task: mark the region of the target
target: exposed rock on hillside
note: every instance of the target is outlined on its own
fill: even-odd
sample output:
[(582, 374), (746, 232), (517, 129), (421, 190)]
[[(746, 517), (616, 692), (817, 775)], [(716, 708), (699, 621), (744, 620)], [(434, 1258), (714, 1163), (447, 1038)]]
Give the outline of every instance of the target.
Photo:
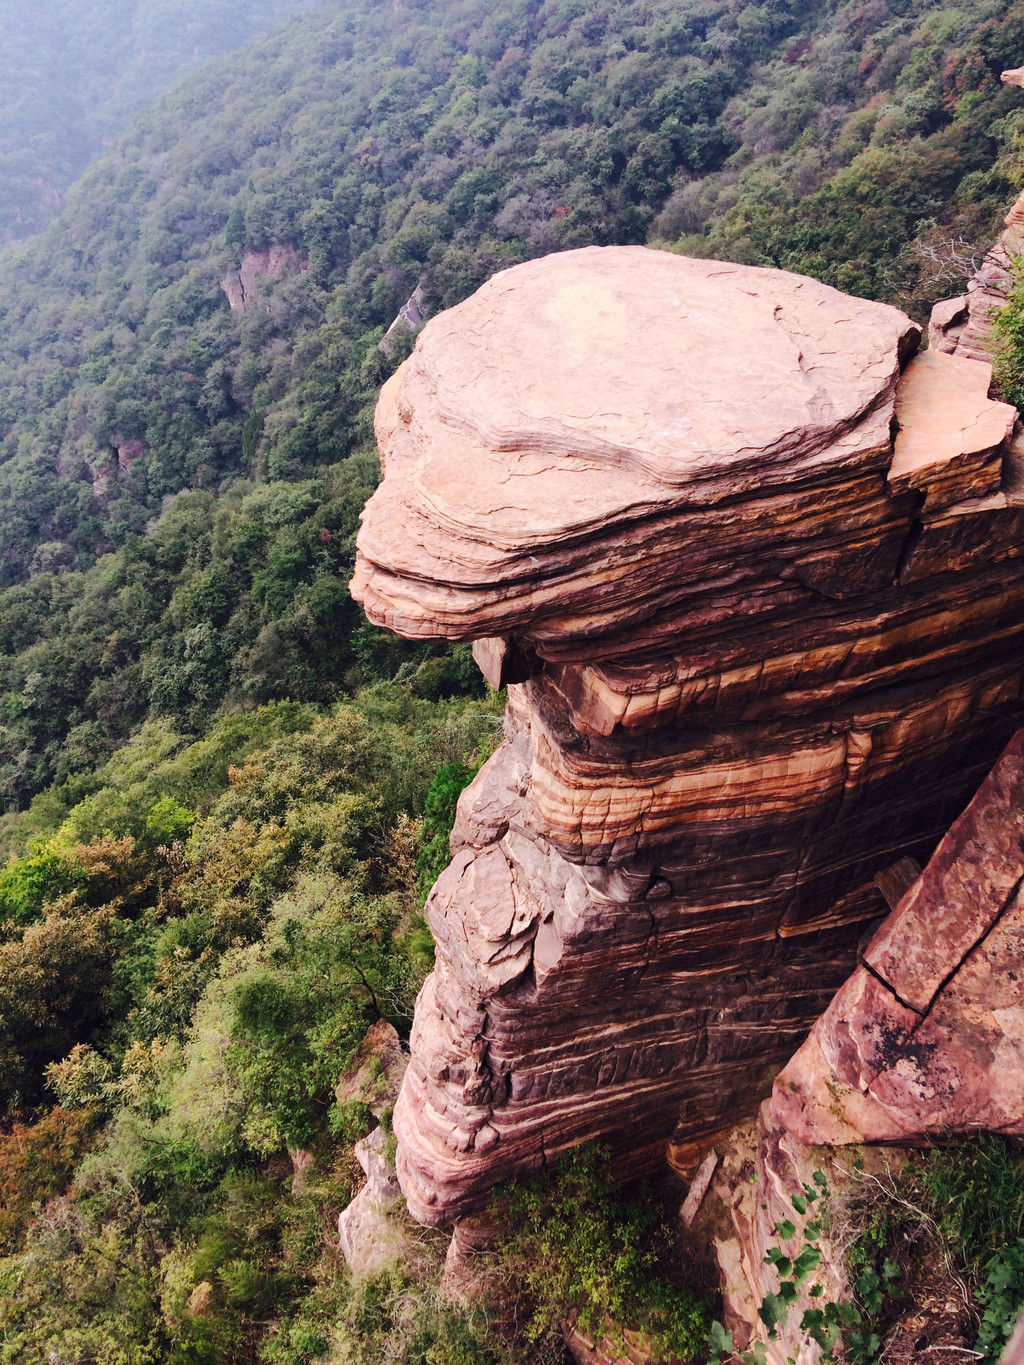
[(229, 270), (219, 284), (226, 296), (231, 311), (245, 313), (254, 307), (259, 297), (259, 284), (262, 279), (277, 279), (282, 275), (286, 267), (299, 258), (295, 248), (289, 244), (272, 245), (261, 252), (249, 252), (245, 254), (237, 270)]
[[(637, 1170), (670, 1156), (684, 1169), (720, 1130), (756, 1109), (777, 1072), (851, 970), (865, 925), (887, 909), (873, 877), (905, 855), (925, 861), (1012, 733), (1024, 667), (1024, 511), (1005, 477), (1014, 410), (986, 399), (987, 368), (944, 355), (916, 365), (897, 389), (918, 334), (905, 315), (793, 275), (630, 248), (588, 249), (535, 261), (496, 276), (470, 300), (427, 324), (411, 357), (383, 390), (377, 417), (386, 478), (366, 509), (353, 590), (372, 620), (408, 636), (469, 639), (493, 682), (511, 682), (505, 742), (462, 797), (449, 866), (427, 902), (438, 962), (418, 1001), (409, 1066), (395, 1118), (402, 1186), (416, 1218), (443, 1222), (484, 1206), (494, 1183), (546, 1165), (576, 1141), (606, 1139)], [(920, 416), (938, 392), (958, 439), (937, 441)], [(904, 419), (894, 457), (892, 430), (897, 401)]]
[[(992, 330), (994, 317), (1005, 307), (1008, 293), (1013, 281), (1012, 270), (1013, 262), (1024, 254), (1024, 194), (1020, 195), (1005, 218), (1005, 230), (986, 255), (968, 283), (966, 293), (955, 298), (942, 300), (934, 305), (929, 322), (928, 341), (931, 350), (955, 355), (961, 358), (988, 361), (992, 360), (994, 345)], [(1003, 72), (1003, 80), (1009, 84), (1020, 84), (1019, 80), (1006, 80), (1019, 72)]]

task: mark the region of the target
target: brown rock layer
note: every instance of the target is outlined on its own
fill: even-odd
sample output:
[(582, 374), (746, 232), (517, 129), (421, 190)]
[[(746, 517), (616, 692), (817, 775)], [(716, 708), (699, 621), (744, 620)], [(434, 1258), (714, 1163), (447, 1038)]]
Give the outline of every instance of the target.
[(1013, 732), (1024, 670), (1024, 512), (1011, 477), (1013, 409), (987, 400), (988, 367), (941, 354), (905, 368), (918, 334), (904, 315), (793, 275), (630, 248), (584, 249), (515, 267), (424, 328), (413, 355), (383, 390), (377, 418), (386, 478), (366, 509), (353, 590), (373, 620), (411, 637), (471, 638), (492, 681), (511, 681), (505, 742), (461, 799), (451, 862), (427, 904), (438, 960), (418, 1002), (410, 1065), (396, 1112), (400, 1180), (416, 1218), (443, 1222), (484, 1206), (494, 1183), (541, 1167), (582, 1139), (609, 1140), (638, 1169), (670, 1152), (681, 1167), (714, 1134), (755, 1110), (777, 1072), (854, 965), (858, 938), (886, 908), (873, 877), (905, 855), (925, 860)]
[(863, 964), (845, 984), (775, 1084), (772, 1105), (773, 1116), (802, 1142), (906, 1141), (933, 1134), (982, 1130), (1024, 1136), (1024, 731), (1019, 731), (962, 816), (955, 822), (921, 875), (864, 950)]

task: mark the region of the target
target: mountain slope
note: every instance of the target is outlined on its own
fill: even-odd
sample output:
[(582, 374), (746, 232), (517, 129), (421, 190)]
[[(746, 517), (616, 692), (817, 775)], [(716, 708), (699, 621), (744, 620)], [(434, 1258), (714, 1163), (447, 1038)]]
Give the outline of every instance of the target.
[(0, 6), (5, 41), (0, 54), (0, 242), (22, 238), (37, 230), (59, 210), (66, 189), (105, 146), (124, 130), (133, 115), (201, 62), (235, 49), (296, 11), (318, 7), (322, 0), (188, 0), (104, 0), (100, 3), (77, 0), (41, 0), (30, 6), (15, 0), (3, 0)]

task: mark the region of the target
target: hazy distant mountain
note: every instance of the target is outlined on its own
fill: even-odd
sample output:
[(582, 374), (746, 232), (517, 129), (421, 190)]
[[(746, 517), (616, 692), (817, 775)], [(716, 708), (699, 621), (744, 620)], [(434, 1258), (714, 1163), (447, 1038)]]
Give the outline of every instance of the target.
[(139, 111), (186, 73), (211, 57), (225, 55), (294, 12), (320, 8), (324, 0), (0, 0), (3, 40), (0, 46), (0, 241), (16, 240), (37, 230), (60, 209), (64, 191)]

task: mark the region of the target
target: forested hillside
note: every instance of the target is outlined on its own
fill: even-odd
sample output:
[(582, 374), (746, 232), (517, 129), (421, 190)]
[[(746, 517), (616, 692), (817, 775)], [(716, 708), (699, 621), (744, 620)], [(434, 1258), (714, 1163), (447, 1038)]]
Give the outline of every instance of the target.
[(296, 11), (318, 8), (322, 0), (146, 0), (3, 0), (0, 6), (4, 42), (0, 48), (0, 243), (24, 238), (37, 230), (60, 209), (65, 191), (95, 157), (126, 129), (131, 117), (188, 72), (209, 59), (231, 51)]
[[(371, 427), (376, 392), (413, 340), (381, 337), (415, 290), (427, 315), (460, 300), (496, 270), (534, 255), (589, 243), (637, 242), (795, 269), (916, 312), (958, 289), (1024, 177), (1024, 95), (999, 84), (999, 70), (1024, 62), (1024, 0), (943, 7), (921, 0), (385, 0), (354, 0), (303, 16), (178, 84), (85, 174), (54, 223), (0, 260), (0, 795), (0, 850), (0, 1070), (5, 1115), (0, 1150), (0, 1362), (380, 1362), (481, 1365), (508, 1358), (486, 1332), (430, 1297), (438, 1246), (421, 1238), (407, 1267), (352, 1292), (331, 1229), (356, 1180), (350, 1145), (368, 1126), (365, 1106), (336, 1103), (332, 1087), (375, 1019), (403, 1029), (432, 952), (418, 906), (443, 857), (456, 795), (497, 739), (502, 699), (486, 693), (466, 648), (406, 644), (366, 626), (346, 593), (359, 513), (378, 476)], [(653, 1276), (652, 1211), (620, 1208), (625, 1244), (595, 1210), (572, 1254), (631, 1266), (623, 1313), (682, 1313), (691, 1334), (705, 1317), (686, 1289)], [(533, 1282), (561, 1283), (553, 1249), (566, 1230), (535, 1228)], [(8, 171), (46, 179), (56, 153), (41, 146)], [(138, 86), (130, 60), (97, 137)], [(595, 1190), (590, 1167), (567, 1187), (580, 1208)], [(156, 26), (182, 6), (125, 5)], [(249, 23), (300, 6), (249, 5)], [(610, 1290), (598, 1266), (588, 1281), (599, 1307)], [(193, 18), (217, 28), (219, 5)], [(60, 174), (76, 171), (69, 140)]]

